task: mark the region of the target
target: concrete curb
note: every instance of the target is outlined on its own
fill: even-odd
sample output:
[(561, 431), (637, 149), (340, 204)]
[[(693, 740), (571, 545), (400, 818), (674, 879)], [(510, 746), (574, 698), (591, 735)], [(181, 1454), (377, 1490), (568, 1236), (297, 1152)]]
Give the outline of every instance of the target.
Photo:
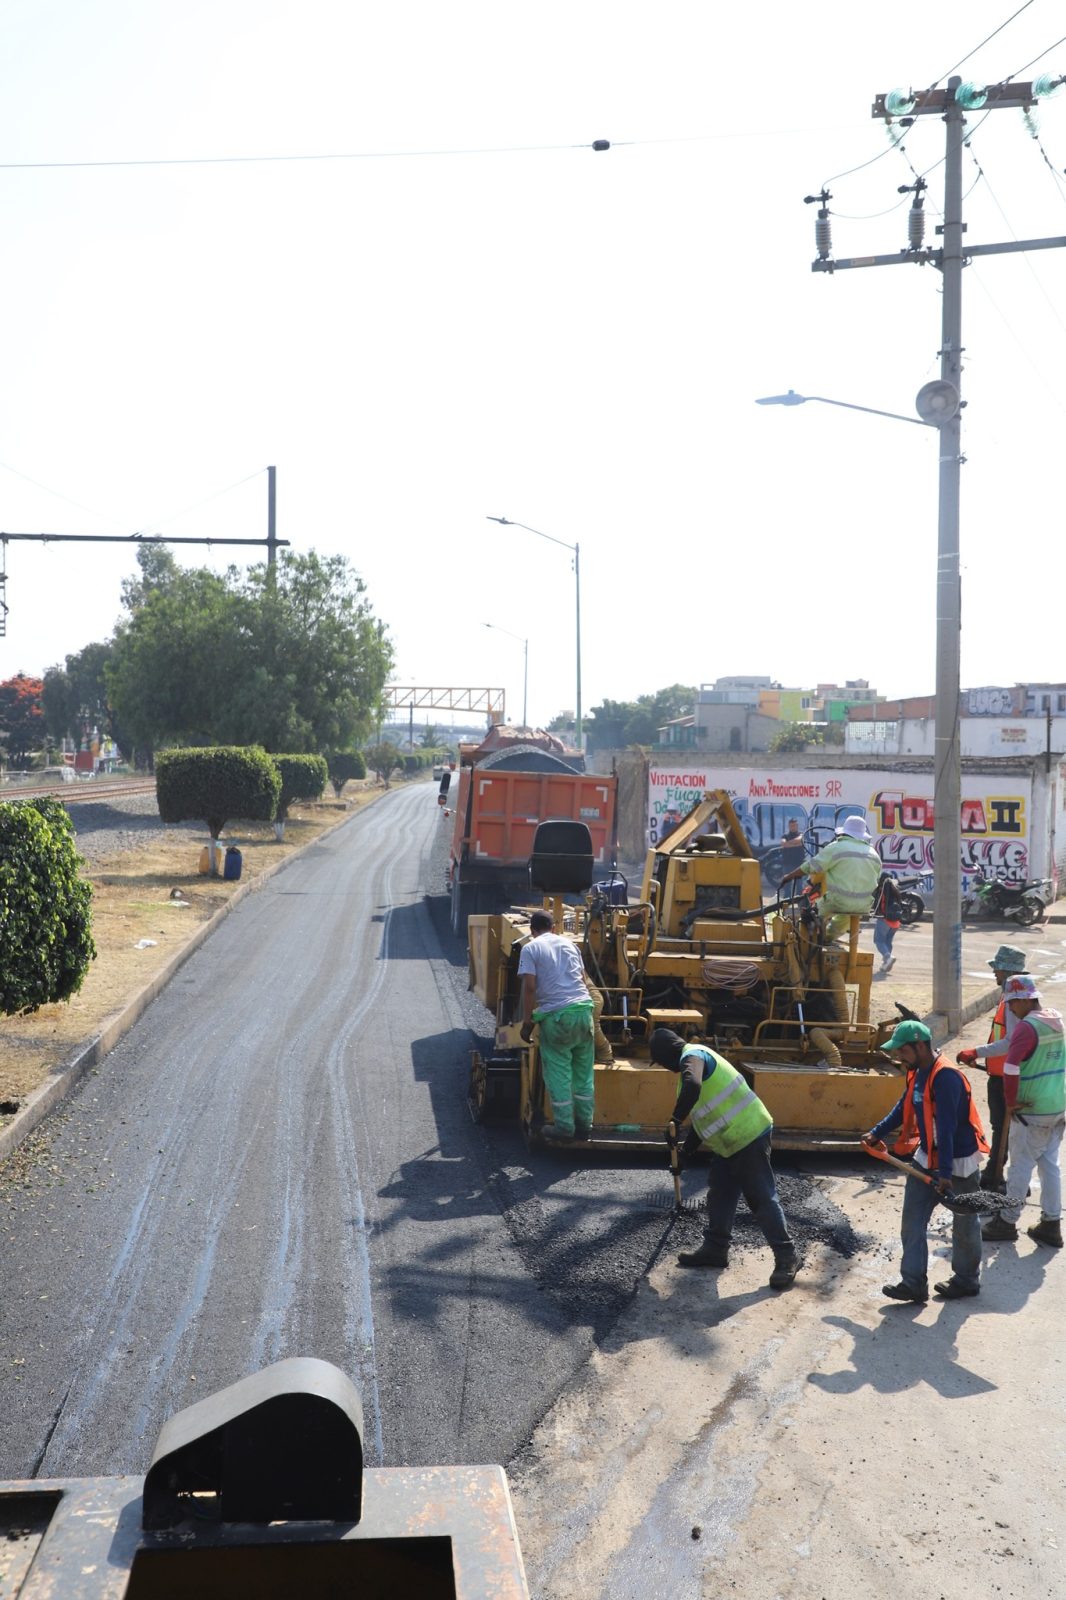
[(40, 1124), (52, 1109), (72, 1092), (86, 1072), (103, 1059), (135, 1024), (177, 972), (243, 899), (254, 892), (301, 857), (305, 851), (354, 821), (389, 791), (384, 790), (366, 804), (341, 819), (291, 854), (236, 889), (228, 901), (209, 917), (134, 998), (108, 1020), (100, 1032), (82, 1045), (26, 1099), (7, 1126), (0, 1130), (0, 1161), (6, 1159)]
[[(993, 1008), (998, 1002), (1001, 992), (1000, 988), (996, 986), (981, 993), (963, 1004), (960, 1014), (960, 1029), (983, 1013)], [(922, 1021), (930, 1028), (935, 1042), (941, 1044), (947, 1041), (949, 1037), (945, 1015), (931, 1011), (923, 1016)]]

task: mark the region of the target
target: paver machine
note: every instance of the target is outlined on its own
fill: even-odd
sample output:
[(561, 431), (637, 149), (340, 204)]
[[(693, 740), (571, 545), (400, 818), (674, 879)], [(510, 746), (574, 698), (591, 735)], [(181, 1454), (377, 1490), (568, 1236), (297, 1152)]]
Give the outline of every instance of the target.
[[(585, 1148), (660, 1143), (676, 1095), (677, 1079), (649, 1061), (648, 1039), (660, 1025), (717, 1049), (742, 1070), (773, 1115), (776, 1147), (857, 1149), (860, 1136), (893, 1105), (901, 1089), (901, 1072), (880, 1049), (892, 1026), (869, 1021), (873, 954), (858, 948), (858, 917), (841, 943), (828, 942), (815, 900), (809, 893), (763, 905), (759, 867), (727, 793), (712, 790), (647, 857), (638, 898), (616, 877), (596, 886), (573, 823), (544, 824), (531, 863), (531, 884), (555, 910), (556, 928), (576, 941), (597, 996), (598, 1032), (593, 1138)], [(551, 1115), (535, 1046), (522, 1043), (518, 961), (533, 905), (469, 921), (470, 985), (495, 1018), (494, 1049), (473, 1054), (469, 1096), (474, 1118), (517, 1117), (528, 1140), (536, 1142)]]

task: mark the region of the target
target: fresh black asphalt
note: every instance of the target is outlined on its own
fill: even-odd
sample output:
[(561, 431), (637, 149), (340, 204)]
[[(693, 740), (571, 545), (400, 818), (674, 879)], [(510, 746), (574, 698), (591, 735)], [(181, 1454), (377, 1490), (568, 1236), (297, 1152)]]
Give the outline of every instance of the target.
[[(334, 1361), (356, 1379), (365, 1404), (368, 1460), (388, 1465), (509, 1460), (615, 1320), (653, 1260), (699, 1238), (699, 1223), (657, 1206), (669, 1192), (665, 1167), (652, 1160), (580, 1163), (552, 1153), (529, 1153), (515, 1128), (473, 1125), (465, 1099), (470, 1050), (490, 1020), (468, 992), (465, 953), (448, 929), (444, 879), (446, 822), (428, 785), (400, 788), (316, 844), (237, 908), (40, 1136), (0, 1168), (0, 1478), (144, 1471), (164, 1417), (274, 1359), (306, 1353)], [(819, 1238), (848, 1254), (858, 1241), (802, 1171), (782, 1173), (783, 1197), (801, 1240)], [(742, 1217), (738, 1245), (766, 1248)], [(692, 1172), (685, 1186), (698, 1194), (703, 1175)]]

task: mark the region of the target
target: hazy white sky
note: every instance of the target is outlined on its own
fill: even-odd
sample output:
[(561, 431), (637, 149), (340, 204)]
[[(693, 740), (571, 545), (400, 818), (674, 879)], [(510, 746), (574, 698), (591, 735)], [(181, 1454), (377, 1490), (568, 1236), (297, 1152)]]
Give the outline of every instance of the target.
[[(510, 716), (521, 717), (523, 638), (529, 638), (529, 715), (540, 722), (574, 701), (574, 583), (567, 550), (485, 520), (501, 514), (581, 547), (584, 705), (732, 672), (767, 672), (787, 685), (864, 676), (888, 694), (933, 688), (937, 445), (935, 434), (823, 406), (759, 409), (753, 397), (793, 388), (910, 414), (916, 389), (939, 371), (939, 275), (917, 266), (815, 276), (813, 210), (800, 202), (827, 178), (887, 151), (868, 168), (832, 182), (837, 256), (903, 248), (911, 171), (869, 112), (875, 92), (933, 83), (1017, 10), (1022, 0), (896, 0), (894, 6), (696, 3), (294, 0), (8, 0), (0, 6), (0, 252), (4, 283), (0, 375), (0, 530), (264, 535), (267, 463), (277, 464), (279, 535), (353, 560), (397, 646), (397, 682), (506, 686)], [(1066, 251), (981, 260), (965, 273), (964, 685), (1066, 677), (1059, 640)], [(7, 544), (9, 618), (0, 672), (38, 671), (111, 630), (134, 554), (120, 546)], [(1018, 112), (975, 113), (966, 175), (969, 242), (1066, 234), (1066, 90), (1038, 113), (1051, 172)], [(1066, 71), (1062, 5), (1035, 0), (960, 70), (977, 81)], [(193, 166), (24, 167), (18, 164), (349, 153), (361, 159)], [(942, 124), (923, 117), (906, 150), (930, 183), (930, 240), (942, 198)], [(178, 551), (182, 562), (224, 565), (241, 553)]]

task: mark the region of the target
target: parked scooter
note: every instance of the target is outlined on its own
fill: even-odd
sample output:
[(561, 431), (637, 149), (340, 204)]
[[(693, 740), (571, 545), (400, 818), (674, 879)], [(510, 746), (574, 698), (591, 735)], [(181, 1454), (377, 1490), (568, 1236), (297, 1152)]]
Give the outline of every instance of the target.
[(1032, 880), (1021, 883), (1008, 883), (986, 874), (982, 869), (974, 879), (963, 905), (963, 914), (1018, 921), (1022, 926), (1028, 926), (1043, 918), (1053, 895), (1051, 880)]

